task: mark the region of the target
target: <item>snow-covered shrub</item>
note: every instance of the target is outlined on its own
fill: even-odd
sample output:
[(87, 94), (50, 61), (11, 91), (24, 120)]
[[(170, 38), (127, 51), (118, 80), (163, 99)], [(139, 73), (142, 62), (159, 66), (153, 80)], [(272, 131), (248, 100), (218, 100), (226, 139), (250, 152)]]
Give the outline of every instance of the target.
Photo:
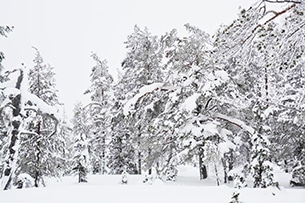
[(233, 182), (234, 189), (235, 188), (243, 188), (248, 186), (246, 182), (246, 176), (245, 171), (243, 167), (239, 167), (234, 169), (230, 171), (229, 170), (228, 177), (229, 175), (229, 180), (232, 180)]
[(174, 165), (170, 165), (166, 171), (165, 172), (166, 181), (176, 181), (177, 176), (178, 174), (178, 170)]
[(72, 169), (73, 173), (78, 176), (78, 181), (79, 183), (84, 182), (88, 182), (87, 179), (87, 170), (81, 162), (78, 162), (78, 165)]
[(293, 186), (305, 186), (305, 166), (303, 165), (297, 167), (293, 170), (292, 175), (292, 180), (290, 181), (290, 185)]
[(25, 173), (21, 173), (23, 174), (18, 175), (16, 182), (16, 184), (15, 182), (17, 188), (19, 189), (26, 188), (30, 188), (34, 186), (34, 179), (29, 175)]
[(236, 174), (233, 178), (233, 182), (234, 188), (242, 188), (247, 187), (247, 185), (245, 181), (246, 180), (245, 178), (241, 176)]
[(231, 198), (231, 201), (228, 203), (242, 203), (239, 199), (239, 197), (240, 193), (238, 193), (234, 192)]
[(145, 184), (151, 185), (153, 182), (153, 177), (150, 175), (145, 175), (143, 182)]
[(123, 184), (127, 184), (128, 182), (128, 173), (124, 170), (122, 173), (121, 183)]
[(253, 187), (257, 187), (264, 188), (271, 186), (278, 185), (278, 183), (276, 183), (274, 179), (272, 163), (268, 160), (269, 157), (267, 149), (262, 148), (257, 151), (257, 152), (254, 156), (252, 161), (250, 164), (250, 171), (253, 178)]

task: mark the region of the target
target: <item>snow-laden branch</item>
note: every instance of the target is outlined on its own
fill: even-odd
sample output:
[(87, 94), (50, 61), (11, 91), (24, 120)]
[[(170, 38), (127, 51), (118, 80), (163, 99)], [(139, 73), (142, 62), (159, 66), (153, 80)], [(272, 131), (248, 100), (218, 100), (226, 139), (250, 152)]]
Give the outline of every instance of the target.
[[(22, 92), (21, 95), (21, 97), (24, 102), (25, 103), (29, 102), (32, 103), (35, 108), (40, 111), (44, 114), (47, 114), (51, 116), (52, 117), (58, 117), (58, 111), (56, 107), (51, 106), (46, 103), (41, 99), (35, 95), (31, 94), (27, 92)], [(25, 106), (24, 108), (26, 108)]]
[(238, 119), (228, 116), (218, 113), (215, 113), (213, 116), (218, 119), (224, 120), (233, 124), (246, 131), (252, 135), (254, 135), (255, 131), (255, 129), (249, 126), (242, 121)]
[(155, 90), (163, 86), (163, 83), (152, 83), (154, 84), (144, 86), (141, 88), (140, 89), (138, 94), (137, 94), (126, 103), (123, 108), (123, 113), (125, 116), (129, 114), (131, 111), (131, 110), (139, 100), (141, 98), (146, 94)]

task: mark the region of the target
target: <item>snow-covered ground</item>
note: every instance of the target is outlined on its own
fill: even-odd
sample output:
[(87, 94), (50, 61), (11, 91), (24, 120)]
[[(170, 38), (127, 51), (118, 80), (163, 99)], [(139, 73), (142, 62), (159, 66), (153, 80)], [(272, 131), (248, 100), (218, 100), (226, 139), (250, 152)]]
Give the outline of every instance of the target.
[(226, 203), (230, 202), (234, 193), (240, 193), (239, 198), (239, 202), (250, 203), (305, 203), (305, 188), (296, 188), (282, 187), (280, 191), (278, 188), (257, 189), (249, 188), (237, 189), (227, 186), (215, 186), (215, 181), (211, 179), (203, 181), (199, 181), (197, 171), (190, 168), (180, 168), (180, 174), (176, 182), (163, 182), (160, 180), (156, 180), (151, 184), (143, 184), (143, 176), (128, 176), (129, 180), (127, 185), (120, 184), (121, 176), (103, 176), (97, 175), (89, 176), (88, 183), (77, 184), (77, 177), (67, 177), (60, 181), (53, 179), (47, 180), (47, 187), (43, 188), (34, 188), (18, 190), (17, 189), (0, 192), (0, 203), (77, 203), (81, 202), (88, 203), (145, 203), (172, 203), (190, 203), (197, 202)]

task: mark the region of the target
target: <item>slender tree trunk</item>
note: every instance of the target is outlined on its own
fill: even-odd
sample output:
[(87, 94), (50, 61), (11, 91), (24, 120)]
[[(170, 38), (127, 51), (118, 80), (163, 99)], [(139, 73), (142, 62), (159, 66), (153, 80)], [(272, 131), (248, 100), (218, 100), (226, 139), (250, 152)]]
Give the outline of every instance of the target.
[(204, 151), (200, 146), (199, 151), (199, 168), (200, 176), (200, 180), (206, 179), (208, 177), (207, 172), (206, 166), (203, 163), (204, 153), (203, 153)]
[(41, 151), (41, 123), (39, 120), (37, 127), (37, 133), (38, 137), (36, 145), (37, 156), (36, 159), (36, 165), (35, 170), (36, 170), (35, 174), (34, 185), (35, 187), (39, 187), (39, 182), (41, 181), (44, 186), (44, 183), (41, 172), (40, 164), (42, 152)]
[(105, 166), (105, 159), (106, 157), (105, 152), (106, 142), (105, 137), (105, 133), (102, 139), (102, 144), (103, 148), (102, 151), (101, 170), (103, 175), (104, 175), (106, 171)]
[(139, 134), (138, 137), (138, 174), (141, 175), (142, 167), (142, 155), (140, 149), (141, 141), (140, 143), (141, 134)]
[[(10, 97), (13, 113), (13, 117), (10, 123), (11, 123), (12, 129), (9, 133), (9, 137), (10, 137), (9, 141), (8, 154), (5, 162), (2, 179), (3, 189), (6, 190), (10, 189), (12, 183), (13, 177), (13, 175), (16, 169), (17, 158), (18, 156), (18, 151), (15, 147), (19, 145), (20, 140), (19, 139), (19, 128), (21, 124), (21, 119), (20, 115), (21, 107), (20, 108), (21, 100), (21, 94), (17, 94), (16, 96)], [(23, 72), (24, 71), (20, 70), (20, 74), (17, 80), (16, 85), (16, 89), (20, 89), (23, 78)]]
[(214, 164), (214, 168), (216, 177), (216, 183), (218, 187), (220, 184), (220, 180), (218, 170), (216, 164)]
[(228, 169), (226, 157), (225, 157), (221, 159), (223, 167), (224, 173), (224, 183), (226, 184), (228, 181)]
[[(149, 148), (148, 151), (148, 158), (151, 159), (151, 148)], [(151, 175), (152, 173), (152, 165), (151, 165), (148, 171), (148, 175)]]
[(268, 76), (268, 70), (266, 65), (264, 71), (265, 69), (265, 89), (266, 103), (266, 108), (270, 107), (269, 106), (269, 91)]

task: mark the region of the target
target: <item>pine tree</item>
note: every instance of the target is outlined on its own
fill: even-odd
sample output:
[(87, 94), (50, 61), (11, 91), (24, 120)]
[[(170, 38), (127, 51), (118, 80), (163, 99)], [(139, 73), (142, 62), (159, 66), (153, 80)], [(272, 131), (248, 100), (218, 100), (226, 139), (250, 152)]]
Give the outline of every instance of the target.
[[(147, 28), (141, 30), (138, 26), (134, 26), (134, 33), (128, 36), (128, 40), (125, 43), (128, 50), (127, 56), (122, 63), (122, 66), (124, 73), (117, 86), (117, 91), (120, 92), (117, 105), (120, 108), (116, 119), (120, 119), (124, 118), (124, 123), (122, 126), (124, 129), (114, 135), (115, 137), (119, 136), (118, 133), (123, 133), (120, 135), (124, 138), (127, 133), (130, 140), (131, 139), (137, 146), (137, 168), (138, 173), (142, 173), (142, 159), (143, 153), (140, 147), (142, 138), (142, 132), (145, 127), (145, 124), (137, 123), (137, 119), (131, 118), (136, 116), (132, 112), (128, 112), (130, 109), (126, 107), (131, 99), (138, 94), (141, 88), (161, 82), (163, 79), (163, 71), (161, 65), (162, 55), (162, 51), (159, 45), (159, 38), (150, 34)], [(149, 151), (149, 148), (144, 150)], [(134, 171), (134, 168), (129, 170)]]
[[(25, 108), (26, 115), (23, 128), (27, 131), (22, 133), (20, 147), (19, 159), (18, 164), (19, 165), (17, 173), (19, 174), (26, 173), (33, 177), (35, 182), (34, 187), (45, 186), (43, 176), (58, 176), (62, 173), (61, 169), (65, 163), (63, 163), (65, 147), (65, 139), (57, 133), (57, 128), (59, 123), (58, 119), (48, 115), (41, 111), (36, 109), (35, 105), (29, 100), (25, 102), (26, 110)], [(29, 86), (28, 92), (48, 105), (53, 106), (58, 105), (58, 98), (56, 94), (54, 74), (50, 65), (44, 65), (43, 60), (38, 50), (35, 48), (36, 52), (36, 56), (34, 60), (35, 66), (29, 70), (28, 76)]]
[(133, 140), (130, 137), (131, 135), (127, 133), (121, 133), (119, 134), (113, 134), (113, 135), (109, 144), (109, 151), (111, 152), (109, 155), (109, 160), (107, 165), (110, 171), (108, 172), (111, 174), (121, 174), (125, 171), (129, 174), (138, 174), (137, 168), (135, 162), (136, 159), (135, 154), (136, 156), (135, 150), (131, 141)]
[[(0, 141), (0, 180), (1, 178), (3, 173), (2, 169), (4, 168), (3, 165), (3, 161), (5, 157), (4, 157), (6, 153), (5, 150), (7, 150), (7, 148), (5, 144), (8, 142), (8, 135), (7, 137), (8, 132), (7, 131), (8, 127), (8, 123), (10, 112), (6, 112), (4, 108), (1, 108), (0, 115)], [(3, 73), (3, 70), (4, 68), (1, 63), (5, 58), (4, 53), (0, 51), (0, 82), (1, 88), (3, 82), (8, 79)], [(7, 33), (11, 32), (13, 28), (14, 27), (4, 26), (0, 26), (0, 35), (6, 37), (7, 37)], [(0, 102), (1, 106), (5, 100), (5, 96), (1, 90), (0, 98)]]
[(123, 77), (120, 82), (124, 85), (124, 91), (127, 95), (134, 96), (135, 92), (140, 88), (145, 85), (149, 85), (153, 83), (162, 81), (162, 71), (160, 65), (162, 57), (160, 50), (157, 36), (152, 36), (146, 27), (143, 31), (138, 26), (134, 26), (134, 33), (128, 36), (128, 39), (125, 43), (128, 50), (127, 56), (122, 63), (122, 66), (124, 73)]
[[(256, 187), (266, 187), (263, 178), (263, 173), (268, 174), (268, 178), (272, 177), (272, 164), (279, 163), (278, 160), (270, 165), (271, 157), (275, 158), (282, 147), (284, 143), (279, 143), (279, 139), (288, 138), (294, 133), (298, 134), (299, 127), (295, 128), (291, 115), (295, 118), (299, 111), (298, 99), (301, 94), (296, 93), (295, 86), (291, 89), (291, 84), (297, 84), (290, 79), (290, 75), (298, 75), (299, 68), (296, 74), (291, 72), (295, 66), (301, 67), (302, 61), (298, 60), (303, 53), (297, 44), (294, 37), (298, 37), (299, 28), (303, 21), (294, 14), (302, 14), (302, 5), (296, 2), (286, 5), (283, 10), (273, 12), (274, 16), (268, 16), (269, 1), (247, 10), (242, 9), (239, 18), (230, 25), (218, 33), (214, 44), (215, 48), (216, 63), (224, 64), (224, 67), (238, 86), (238, 95), (244, 102), (243, 108), (240, 108), (238, 118), (247, 121), (256, 131), (253, 135), (240, 134), (243, 142), (240, 148), (242, 156), (236, 158), (237, 161), (241, 158), (247, 160), (256, 172), (252, 173)], [(256, 141), (252, 139), (254, 134), (259, 137)], [(286, 20), (281, 22), (276, 20), (282, 17)], [(289, 132), (294, 132), (287, 136), (287, 127)], [(270, 140), (273, 141), (269, 144), (263, 144)], [(294, 20), (289, 20), (289, 16), (293, 16)], [(292, 47), (296, 47), (294, 51), (290, 51)], [(285, 127), (285, 133), (283, 130), (283, 124)], [(302, 82), (298, 79), (294, 81)], [(294, 78), (303, 78), (297, 76)], [(277, 149), (276, 153), (272, 152)], [(281, 137), (281, 134), (286, 136)]]
[(91, 98), (91, 102), (87, 106), (92, 122), (90, 140), (90, 154), (91, 162), (93, 173), (106, 173), (106, 152), (107, 140), (109, 140), (110, 134), (111, 110), (114, 101), (114, 97), (112, 91), (112, 87), (113, 79), (108, 70), (107, 61), (101, 61), (95, 53), (91, 55), (96, 64), (92, 69), (91, 78), (91, 87), (84, 93), (90, 94)]
[(29, 91), (30, 93), (35, 95), (49, 105), (53, 106), (59, 103), (57, 93), (58, 92), (56, 88), (55, 78), (55, 74), (53, 70), (54, 68), (48, 64), (45, 64), (43, 59), (38, 49), (34, 47), (33, 48), (35, 49), (36, 53), (35, 59), (32, 61), (36, 64), (35, 65), (34, 67), (30, 69), (28, 77), (29, 79)]
[[(28, 124), (25, 116), (24, 116), (29, 107), (26, 107), (26, 104), (31, 104), (36, 107), (31, 110), (43, 113), (41, 114), (51, 119), (56, 123), (58, 122), (57, 118), (55, 117), (56, 113), (53, 109), (41, 100), (34, 95), (27, 93), (26, 83), (24, 83), (25, 76), (24, 75), (24, 70), (27, 70), (23, 68), (21, 69), (17, 69), (8, 72), (8, 76), (13, 76), (11, 75), (16, 74), (17, 78), (16, 85), (12, 87), (10, 85), (12, 82), (3, 85), (3, 90), (10, 90), (8, 91), (3, 91), (5, 99), (2, 105), (1, 111), (4, 112), (5, 111), (8, 119), (7, 124), (8, 139), (6, 144), (8, 147), (5, 151), (6, 155), (3, 161), (4, 163), (2, 179), (2, 185), (4, 190), (10, 189), (17, 178), (18, 173), (21, 166), (20, 161), (22, 161), (22, 156), (21, 141), (23, 134), (30, 134), (24, 127)], [(56, 127), (52, 130), (52, 134), (56, 133)]]
[[(10, 129), (8, 129), (8, 147), (6, 156), (4, 160), (4, 166), (2, 178), (2, 187), (5, 191), (11, 188), (13, 179), (15, 178), (16, 165), (18, 157), (18, 149), (20, 141), (20, 136), (19, 138), (21, 122), (22, 121), (20, 113), (21, 111), (21, 94), (19, 91), (18, 93), (7, 95), (6, 102), (5, 106), (11, 106), (10, 110), (12, 115), (11, 116), (9, 122)], [(19, 75), (16, 84), (15, 88), (20, 91), (22, 81), (23, 79), (23, 71), (19, 69)]]
[(79, 183), (83, 182), (87, 182), (87, 176), (90, 156), (89, 158), (89, 144), (88, 146), (89, 137), (88, 137), (90, 129), (89, 125), (87, 124), (88, 118), (87, 112), (85, 110), (82, 104), (83, 103), (78, 103), (75, 105), (74, 112), (74, 116), (72, 121), (73, 125), (74, 145), (74, 150), (73, 148), (74, 153), (73, 160), (73, 166), (72, 170), (78, 177), (78, 181)]
[[(12, 31), (14, 27), (12, 26), (0, 26), (0, 36), (7, 37), (7, 34)], [(2, 75), (2, 71), (4, 68), (1, 63), (2, 63), (2, 62), (5, 58), (5, 56), (3, 52), (1, 50), (0, 53), (0, 82), (4, 82), (3, 81), (5, 77)]]

